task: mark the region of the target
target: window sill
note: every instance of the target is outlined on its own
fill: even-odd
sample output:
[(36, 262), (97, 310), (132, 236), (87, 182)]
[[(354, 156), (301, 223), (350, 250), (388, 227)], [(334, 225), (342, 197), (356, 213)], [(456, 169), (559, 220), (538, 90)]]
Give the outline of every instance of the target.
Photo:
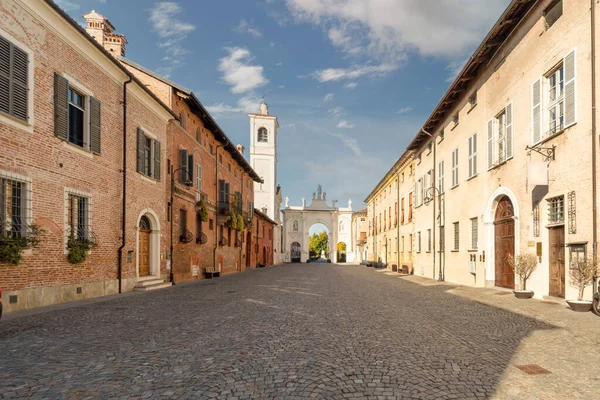
[(490, 168), (487, 170), (490, 171), (494, 169), (498, 168), (502, 166), (512, 159), (514, 157), (511, 157), (497, 164), (495, 164)]
[(476, 249), (471, 249), (467, 250), (467, 252), (477, 252), (480, 250)]
[(569, 129), (577, 124), (577, 122), (576, 122), (566, 127), (563, 128), (563, 129), (552, 135), (544, 138), (538, 142), (532, 145), (532, 147), (535, 147), (543, 144), (563, 134), (568, 129)]
[(452, 131), (457, 128), (457, 127), (459, 124), (459, 122), (455, 123), (454, 124), (450, 130)]
[(479, 174), (474, 174), (474, 175), (466, 179), (466, 181), (469, 181), (477, 177), (478, 175)]
[(65, 148), (88, 158), (93, 159), (93, 153), (90, 152), (78, 146), (66, 141), (61, 141), (61, 145)]
[(450, 190), (452, 190), (458, 187), (460, 185), (456, 184), (458, 185), (455, 185), (451, 187), (450, 186)]
[(451, 250), (451, 253), (457, 253), (460, 251), (458, 250)]
[(25, 130), (30, 133), (33, 133), (34, 129), (33, 124), (29, 123), (33, 117), (30, 116), (27, 121), (20, 119), (9, 114), (3, 113), (0, 112), (0, 121), (19, 129)]
[(156, 184), (157, 182), (157, 181), (140, 173), (138, 173), (139, 175), (142, 179), (143, 180), (149, 183)]
[(467, 114), (469, 114), (477, 105), (477, 103), (476, 103), (472, 105), (471, 105), (469, 109), (467, 110)]
[(551, 228), (564, 226), (566, 224), (563, 222), (557, 222), (559, 223), (554, 223), (545, 225), (546, 228)]

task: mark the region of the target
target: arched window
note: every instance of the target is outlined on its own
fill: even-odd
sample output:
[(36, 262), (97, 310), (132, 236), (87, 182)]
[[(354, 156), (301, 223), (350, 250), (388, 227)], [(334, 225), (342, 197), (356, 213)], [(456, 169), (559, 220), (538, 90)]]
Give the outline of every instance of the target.
[(268, 133), (266, 128), (262, 127), (258, 129), (258, 142), (267, 143), (268, 141)]
[(293, 225), (293, 231), (296, 232), (298, 231), (298, 221), (296, 220), (294, 220)]
[(142, 216), (140, 220), (139, 225), (140, 230), (151, 230), (151, 224), (147, 216)]

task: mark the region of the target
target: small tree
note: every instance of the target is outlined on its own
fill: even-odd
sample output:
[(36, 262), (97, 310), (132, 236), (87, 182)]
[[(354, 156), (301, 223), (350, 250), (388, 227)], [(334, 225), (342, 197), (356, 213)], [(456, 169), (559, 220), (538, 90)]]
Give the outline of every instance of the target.
[(583, 300), (584, 291), (586, 287), (592, 284), (594, 275), (597, 273), (598, 267), (597, 261), (595, 261), (591, 257), (572, 262), (570, 271), (571, 285), (578, 289), (578, 302)]
[(526, 289), (526, 282), (530, 277), (537, 267), (537, 256), (532, 253), (526, 253), (524, 254), (516, 255), (512, 257), (509, 254), (507, 257), (507, 261), (514, 271), (514, 272), (519, 278), (519, 284), (520, 290), (524, 291), (528, 289)]

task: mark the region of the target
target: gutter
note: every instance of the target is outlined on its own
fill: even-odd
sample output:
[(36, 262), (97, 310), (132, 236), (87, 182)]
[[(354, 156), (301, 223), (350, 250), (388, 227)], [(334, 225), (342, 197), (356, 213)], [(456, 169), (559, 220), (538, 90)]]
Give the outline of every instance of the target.
[(122, 255), (126, 242), (126, 216), (127, 200), (126, 196), (127, 190), (127, 85), (133, 81), (131, 75), (128, 80), (123, 83), (123, 98), (122, 102), (123, 106), (123, 168), (122, 172), (123, 176), (122, 183), (122, 216), (121, 237), (122, 239), (120, 247), (118, 249), (118, 265), (117, 269), (118, 285), (118, 293), (122, 293)]

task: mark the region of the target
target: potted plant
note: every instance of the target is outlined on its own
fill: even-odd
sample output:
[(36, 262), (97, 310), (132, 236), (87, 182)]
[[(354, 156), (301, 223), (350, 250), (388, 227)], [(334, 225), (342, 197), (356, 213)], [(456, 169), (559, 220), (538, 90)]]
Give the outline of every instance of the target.
[(515, 275), (519, 276), (519, 289), (512, 291), (518, 299), (528, 299), (533, 297), (534, 292), (526, 289), (526, 282), (537, 267), (537, 256), (532, 253), (524, 253), (526, 254), (515, 255), (513, 256), (507, 255), (507, 261), (514, 271)]
[(589, 257), (572, 262), (569, 272), (572, 286), (578, 289), (578, 296), (577, 300), (567, 300), (567, 302), (573, 311), (582, 312), (590, 311), (592, 307), (592, 300), (583, 300), (584, 291), (586, 287), (592, 284), (594, 275), (595, 275), (598, 269), (597, 262)]

